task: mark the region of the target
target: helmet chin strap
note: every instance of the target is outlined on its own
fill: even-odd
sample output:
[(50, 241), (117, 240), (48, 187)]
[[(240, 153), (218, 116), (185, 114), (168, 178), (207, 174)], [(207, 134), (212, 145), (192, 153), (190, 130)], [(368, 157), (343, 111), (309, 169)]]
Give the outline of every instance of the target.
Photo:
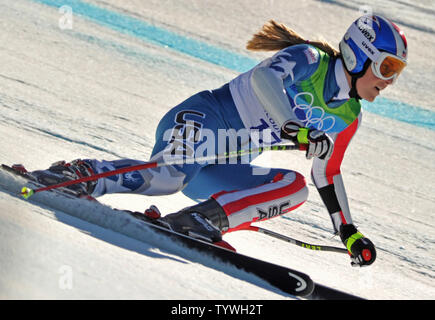
[(362, 99), (361, 98), (358, 94), (356, 87), (356, 81), (357, 81), (359, 77), (353, 76), (352, 75), (351, 82), (351, 88), (349, 94), (350, 98), (354, 98), (358, 101)]
[(364, 65), (362, 71), (358, 72), (360, 73), (351, 74), (351, 88), (349, 92), (349, 94), (350, 98), (354, 98), (358, 101), (362, 99), (357, 92), (356, 83), (359, 78), (363, 77), (371, 63), (371, 60), (369, 59), (368, 58)]

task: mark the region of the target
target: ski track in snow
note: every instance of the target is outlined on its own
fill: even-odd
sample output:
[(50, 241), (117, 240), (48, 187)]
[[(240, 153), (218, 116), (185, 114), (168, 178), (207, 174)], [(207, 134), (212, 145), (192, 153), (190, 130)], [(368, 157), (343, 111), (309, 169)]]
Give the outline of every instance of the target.
[[(218, 87), (235, 76), (237, 72), (149, 42), (144, 42), (76, 16), (72, 30), (61, 30), (58, 25), (60, 14), (56, 9), (27, 0), (0, 3), (0, 41), (6, 45), (0, 48), (0, 56), (5, 63), (0, 66), (0, 125), (1, 163), (23, 163), (30, 169), (44, 168), (59, 159), (92, 158), (112, 159), (122, 157), (147, 160), (153, 147), (155, 127), (165, 112), (195, 92)], [(108, 207), (91, 212), (92, 204), (82, 203), (83, 211), (68, 205), (70, 211), (67, 215), (50, 195), (40, 195), (29, 203), (15, 196), (21, 183), (7, 175), (0, 176), (0, 298), (50, 298), (85, 299), (89, 298), (202, 299), (292, 299), (253, 276), (200, 257), (162, 239), (131, 231), (135, 221), (122, 219)], [(354, 221), (378, 247), (378, 260), (371, 268), (351, 269), (347, 257), (331, 253), (310, 252), (262, 235), (246, 231), (225, 235), (226, 239), (242, 253), (306, 272), (317, 282), (369, 299), (434, 299), (435, 257), (435, 219), (433, 213), (435, 206), (435, 131), (385, 118), (366, 112), (360, 129), (343, 163), (343, 173)], [(263, 1), (257, 5), (263, 10), (254, 10), (248, 1), (232, 2), (192, 1), (188, 4), (171, 1), (88, 1), (107, 9), (123, 13), (152, 24), (259, 60), (267, 54), (251, 54), (243, 50), (245, 42), (266, 21), (272, 17), (287, 24), (308, 37), (322, 33), (332, 43), (337, 43), (344, 29), (357, 15), (358, 1), (303, 1), (294, 9), (289, 2)], [(377, 3), (378, 7), (393, 6), (394, 19), (405, 24), (410, 48), (410, 64), (395, 88), (385, 93), (386, 97), (434, 110), (433, 65), (426, 62), (433, 57), (435, 38), (427, 29), (431, 26), (420, 17), (432, 6), (401, 1), (397, 6), (386, 0)], [(266, 228), (304, 240), (340, 246), (339, 239), (333, 237), (328, 215), (313, 185), (309, 182), (310, 196), (306, 204), (296, 211), (260, 224)], [(101, 198), (109, 207), (142, 210), (152, 203), (168, 214), (194, 202), (180, 194), (162, 197), (110, 195)], [(255, 163), (267, 166), (292, 168), (309, 177), (310, 165), (301, 154), (291, 153), (263, 154)], [(61, 266), (71, 267), (74, 276), (73, 289), (60, 289)], [(300, 13), (312, 7), (320, 9), (318, 15), (302, 18)], [(417, 57), (415, 46), (424, 42), (428, 50)], [(398, 14), (404, 5), (411, 14), (405, 17)], [(327, 30), (319, 25), (319, 21), (332, 21)], [(119, 233), (123, 228), (132, 232), (127, 236)], [(421, 65), (426, 72), (420, 76)], [(183, 258), (190, 254), (193, 261)], [(343, 15), (342, 20), (332, 18)]]

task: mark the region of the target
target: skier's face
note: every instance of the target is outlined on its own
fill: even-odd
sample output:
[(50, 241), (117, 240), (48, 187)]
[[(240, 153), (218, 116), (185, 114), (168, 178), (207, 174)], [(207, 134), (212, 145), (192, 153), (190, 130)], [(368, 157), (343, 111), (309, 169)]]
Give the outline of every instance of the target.
[(393, 83), (393, 79), (387, 80), (383, 80), (379, 78), (374, 75), (371, 67), (369, 67), (363, 76), (357, 80), (356, 87), (358, 93), (361, 98), (370, 102), (374, 101), (375, 98), (379, 95), (381, 90), (383, 90), (388, 86)]

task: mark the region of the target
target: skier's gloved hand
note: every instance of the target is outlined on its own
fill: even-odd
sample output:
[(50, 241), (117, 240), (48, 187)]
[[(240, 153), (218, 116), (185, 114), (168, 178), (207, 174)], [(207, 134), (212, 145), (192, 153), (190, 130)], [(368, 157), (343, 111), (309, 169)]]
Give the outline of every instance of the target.
[(342, 241), (348, 250), (351, 257), (351, 265), (355, 267), (367, 266), (372, 264), (376, 258), (376, 250), (374, 244), (367, 238), (357, 230), (353, 224), (340, 225), (340, 236)]
[(295, 143), (302, 145), (307, 145), (306, 154), (306, 158), (310, 159), (314, 157), (317, 157), (324, 160), (328, 160), (332, 154), (334, 145), (333, 141), (325, 132), (318, 130), (307, 128), (304, 127), (303, 123), (297, 120), (287, 120), (283, 125), (281, 129), (281, 138), (291, 140)]

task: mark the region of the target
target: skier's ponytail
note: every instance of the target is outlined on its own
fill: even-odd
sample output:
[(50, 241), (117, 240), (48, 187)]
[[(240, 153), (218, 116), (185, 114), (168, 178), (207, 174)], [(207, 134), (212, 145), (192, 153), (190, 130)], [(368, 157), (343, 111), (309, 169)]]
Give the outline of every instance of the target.
[(307, 41), (294, 31), (283, 24), (280, 24), (273, 20), (268, 21), (258, 33), (254, 34), (253, 38), (247, 43), (247, 49), (253, 51), (277, 51), (293, 45), (302, 44), (310, 44), (325, 52), (330, 56), (336, 58), (340, 56), (340, 52), (335, 49), (325, 41)]

